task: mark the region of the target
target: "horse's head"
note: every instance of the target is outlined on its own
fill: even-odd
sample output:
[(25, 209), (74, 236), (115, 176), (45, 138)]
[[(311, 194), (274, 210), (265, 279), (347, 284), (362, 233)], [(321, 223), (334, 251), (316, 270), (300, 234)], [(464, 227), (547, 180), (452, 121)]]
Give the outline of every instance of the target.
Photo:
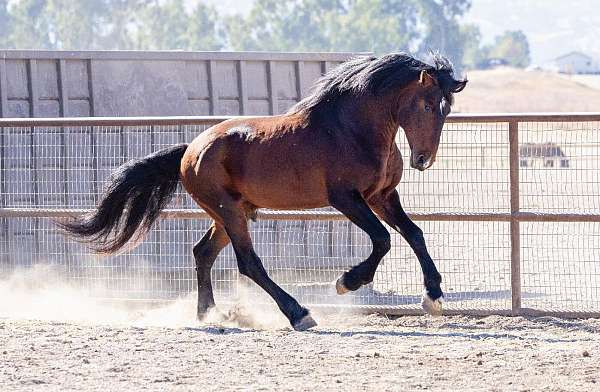
[(404, 93), (409, 92), (403, 101), (399, 118), (399, 122), (404, 131), (411, 150), (410, 166), (422, 171), (430, 167), (435, 160), (445, 119), (450, 112), (454, 93), (458, 93), (465, 88), (467, 80), (456, 80), (452, 75), (452, 69), (450, 65), (446, 67), (437, 67), (431, 70), (421, 70), (417, 79), (407, 87)]
[[(436, 53), (432, 53), (433, 64), (427, 64), (405, 53), (392, 53), (379, 57), (358, 57), (350, 60), (331, 70), (318, 81), (312, 94), (297, 104), (290, 112), (303, 112), (309, 117), (319, 114), (318, 119), (324, 118), (351, 116), (347, 121), (354, 124), (361, 124), (362, 129), (368, 128), (363, 125), (372, 123), (371, 129), (386, 129), (387, 134), (395, 134), (399, 125), (404, 129), (411, 149), (411, 166), (420, 170), (424, 170), (431, 166), (435, 159), (445, 118), (449, 114), (453, 95), (463, 90), (467, 81), (454, 79), (452, 64), (444, 57)], [(358, 105), (364, 110), (355, 110)]]

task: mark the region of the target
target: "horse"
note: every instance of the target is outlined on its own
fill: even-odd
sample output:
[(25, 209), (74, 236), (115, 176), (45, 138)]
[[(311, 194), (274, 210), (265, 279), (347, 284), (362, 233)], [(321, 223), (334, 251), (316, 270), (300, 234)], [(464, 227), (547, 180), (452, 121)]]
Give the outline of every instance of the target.
[(197, 315), (200, 320), (215, 306), (210, 271), (220, 251), (231, 242), (235, 253), (239, 272), (252, 280), (269, 294), (295, 330), (301, 331), (317, 326), (309, 311), (270, 278), (254, 249), (247, 223), (260, 208), (279, 209), (309, 209), (332, 206), (369, 235), (372, 245), (371, 253), (366, 259), (342, 274), (335, 284), (338, 295), (356, 290), (372, 281), (379, 263), (391, 248), (390, 234), (378, 217), (402, 235), (414, 252), (422, 268), (424, 287), (422, 306), (430, 314), (441, 314), (441, 276), (428, 252), (422, 231), (405, 213), (396, 188), (402, 177), (403, 160), (394, 140), (400, 127), (405, 133), (410, 149), (410, 167), (422, 171), (432, 166), (435, 160), (445, 119), (450, 112), (454, 94), (466, 88), (467, 80), (455, 79), (452, 63), (440, 54), (432, 53), (432, 61), (424, 62), (404, 53), (392, 53), (387, 55), (356, 57), (343, 63), (320, 78), (314, 86), (311, 94), (282, 115), (230, 119), (215, 125), (197, 136), (191, 143), (169, 147), (142, 158), (129, 161), (115, 171), (96, 209), (92, 213), (59, 223), (67, 234), (85, 243), (98, 253), (113, 254), (148, 232), (181, 183), (194, 200), (213, 219), (210, 228), (193, 247), (198, 285)]

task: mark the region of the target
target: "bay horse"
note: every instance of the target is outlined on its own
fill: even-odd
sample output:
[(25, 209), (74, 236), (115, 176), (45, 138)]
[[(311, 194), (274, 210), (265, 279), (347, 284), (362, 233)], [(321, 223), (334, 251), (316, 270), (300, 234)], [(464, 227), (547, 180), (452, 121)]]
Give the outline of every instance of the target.
[(432, 54), (432, 65), (402, 53), (394, 53), (378, 57), (358, 57), (343, 63), (324, 75), (316, 84), (311, 94), (283, 115), (232, 119), (220, 123), (201, 133), (189, 144), (176, 145), (124, 164), (113, 173), (110, 183), (95, 211), (88, 215), (60, 223), (67, 233), (89, 244), (98, 253), (112, 254), (147, 232), (171, 198), (180, 182), (195, 201), (214, 220), (208, 231), (193, 248), (198, 280), (197, 312), (200, 319), (215, 305), (211, 283), (210, 271), (220, 251), (231, 241), (236, 256), (239, 272), (254, 281), (272, 297), (295, 330), (305, 330), (316, 325), (308, 310), (270, 279), (259, 257), (254, 250), (247, 223), (259, 208), (282, 209), (307, 209), (332, 206), (368, 234), (372, 242), (372, 251), (366, 259), (340, 276), (335, 285), (339, 295), (355, 290), (372, 281), (379, 263), (391, 247), (389, 233), (378, 217), (401, 234), (411, 247), (419, 260), (424, 278), (423, 308), (434, 315), (441, 312), (441, 277), (427, 250), (422, 230), (412, 222), (403, 209), (396, 188), (402, 176), (403, 160), (394, 140), (400, 126), (404, 130), (411, 151), (410, 166), (421, 171), (430, 167), (435, 160), (444, 122), (451, 109), (453, 94), (464, 90), (467, 81), (455, 79), (452, 64), (440, 54)]

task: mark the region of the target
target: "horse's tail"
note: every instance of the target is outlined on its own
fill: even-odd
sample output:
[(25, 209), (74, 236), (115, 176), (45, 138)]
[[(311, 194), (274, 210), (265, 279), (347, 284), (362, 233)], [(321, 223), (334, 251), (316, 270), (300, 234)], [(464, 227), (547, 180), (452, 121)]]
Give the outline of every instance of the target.
[(164, 149), (140, 159), (134, 159), (122, 165), (112, 174), (110, 184), (101, 199), (95, 211), (87, 215), (65, 222), (58, 223), (67, 233), (76, 239), (89, 244), (91, 248), (98, 253), (109, 254), (115, 253), (133, 238), (137, 240), (147, 233), (163, 208), (168, 204), (176, 190), (180, 177), (180, 168), (181, 160), (187, 148), (187, 144), (182, 144)]

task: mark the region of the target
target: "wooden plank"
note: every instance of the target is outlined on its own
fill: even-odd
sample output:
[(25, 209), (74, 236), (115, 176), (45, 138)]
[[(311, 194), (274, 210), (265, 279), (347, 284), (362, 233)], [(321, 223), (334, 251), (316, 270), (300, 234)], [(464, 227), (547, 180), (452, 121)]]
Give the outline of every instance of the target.
[[(492, 221), (499, 222), (511, 222), (511, 214), (489, 214), (485, 213), (479, 214), (447, 213), (439, 213), (407, 213), (411, 220), (418, 221), (432, 221), (463, 222), (467, 221), (478, 222)], [(282, 220), (348, 221), (343, 214), (333, 211), (266, 211), (259, 211), (257, 215), (258, 219)], [(70, 213), (76, 215), (91, 212), (91, 210), (72, 208), (0, 208), (0, 217), (26, 217), (30, 216), (49, 217), (68, 217)], [(540, 222), (563, 222), (580, 223), (585, 222), (600, 223), (600, 214), (545, 214), (519, 213), (516, 217), (517, 221)], [(197, 209), (166, 209), (160, 217), (165, 218), (192, 219), (205, 218), (210, 218), (204, 211)]]
[[(104, 125), (108, 126), (125, 125), (212, 125), (233, 118), (251, 118), (257, 116), (233, 116), (222, 115), (218, 116), (165, 116), (117, 117), (79, 117), (57, 118), (0, 118), (0, 126), (6, 127), (49, 126), (75, 126)], [(448, 123), (507, 123), (511, 121), (526, 122), (580, 122), (589, 121), (600, 122), (600, 113), (556, 113), (520, 114), (472, 114), (450, 115), (447, 119)]]
[(246, 71), (246, 61), (240, 60), (237, 65), (238, 83), (238, 87), (240, 103), (240, 109), (239, 113), (245, 116), (248, 112), (248, 100), (247, 77), (249, 76)]
[[(210, 126), (232, 118), (231, 116), (169, 116), (165, 117), (80, 117), (58, 118), (10, 118), (0, 119), (0, 126), (7, 127), (48, 126), (134, 126), (169, 125), (206, 125)], [(236, 118), (252, 118), (256, 116), (236, 116)]]
[(58, 80), (60, 117), (68, 116), (69, 112), (69, 96), (68, 87), (66, 81), (66, 60), (62, 59), (58, 61)]
[(298, 98), (298, 101), (302, 100), (306, 95), (308, 91), (305, 91), (304, 84), (304, 61), (297, 61), (295, 64), (296, 78), (296, 82)]
[(6, 62), (4, 58), (0, 58), (0, 118), (5, 117), (8, 112), (8, 104), (7, 91), (8, 87), (7, 83)]
[(209, 64), (208, 70), (209, 82), (209, 90), (210, 112), (211, 115), (216, 115), (219, 111), (219, 98), (217, 93), (216, 74), (217, 73), (216, 66), (216, 62), (210, 59)]
[(335, 52), (237, 52), (191, 51), (119, 51), (82, 51), (26, 50), (0, 50), (0, 58), (21, 59), (59, 59), (88, 60), (92, 59), (99, 60), (143, 60), (170, 61), (174, 60), (187, 61), (204, 61), (208, 60), (223, 61), (235, 61), (239, 60), (258, 61), (274, 60), (279, 61), (295, 61), (299, 60), (312, 61), (324, 61), (337, 62), (344, 61), (354, 56), (371, 54), (373, 53)]
[(88, 91), (89, 97), (88, 96), (89, 106), (89, 117), (93, 117), (95, 113), (95, 102), (96, 102), (94, 94), (95, 94), (93, 79), (94, 75), (94, 69), (95, 65), (92, 59), (87, 62)]
[(39, 113), (39, 100), (38, 81), (38, 77), (37, 60), (31, 58), (28, 63), (29, 78), (28, 79), (29, 88), (30, 110), (30, 117), (37, 117)]
[(269, 60), (267, 63), (267, 75), (268, 81), (269, 103), (269, 114), (273, 115), (277, 115), (277, 103), (276, 88), (274, 84), (274, 77), (273, 73), (274, 65), (274, 61)]
[(511, 255), (511, 284), (512, 312), (516, 315), (520, 314), (522, 302), (521, 284), (520, 233), (520, 223), (516, 218), (520, 208), (519, 177), (519, 162), (518, 129), (518, 122), (512, 120), (509, 124), (509, 153), (510, 187), (510, 206), (511, 210), (510, 233)]

